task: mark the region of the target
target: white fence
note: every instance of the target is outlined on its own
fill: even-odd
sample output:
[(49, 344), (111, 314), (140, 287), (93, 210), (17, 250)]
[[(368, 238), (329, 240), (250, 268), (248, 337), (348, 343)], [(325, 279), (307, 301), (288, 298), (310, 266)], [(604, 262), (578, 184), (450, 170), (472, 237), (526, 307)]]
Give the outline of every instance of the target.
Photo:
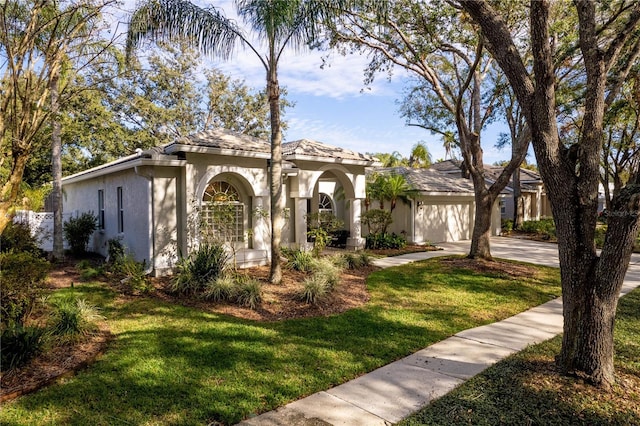
[[(32, 211), (20, 210), (16, 212), (13, 221), (15, 223), (22, 223), (28, 225), (31, 231), (31, 233), (37, 240), (40, 248), (45, 251), (51, 252), (53, 249), (53, 230), (54, 214), (51, 212), (37, 213)], [(65, 213), (63, 216), (63, 223), (74, 215), (71, 213)], [(68, 245), (66, 241), (64, 241), (64, 248), (67, 249)]]

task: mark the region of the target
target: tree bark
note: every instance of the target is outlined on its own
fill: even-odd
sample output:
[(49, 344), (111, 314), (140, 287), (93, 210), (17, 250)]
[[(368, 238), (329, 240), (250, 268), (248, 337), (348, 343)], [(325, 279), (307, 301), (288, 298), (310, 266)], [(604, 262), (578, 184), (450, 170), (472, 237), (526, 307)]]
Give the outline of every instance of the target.
[(283, 213), (285, 207), (283, 193), (282, 162), (282, 138), (280, 116), (280, 91), (277, 73), (277, 68), (273, 59), (267, 72), (267, 89), (270, 108), (271, 138), (271, 159), (269, 176), (270, 198), (271, 230), (271, 260), (269, 282), (276, 284), (280, 283), (282, 279), (281, 260), (280, 262), (281, 252), (280, 248), (282, 232), (284, 225)]
[(575, 0), (580, 22), (580, 48), (584, 58), (586, 81), (584, 117), (579, 142), (567, 150), (560, 142), (556, 117), (554, 68), (548, 33), (549, 15), (549, 1), (531, 1), (530, 24), (535, 86), (519, 55), (506, 25), (495, 10), (484, 0), (468, 0), (460, 4), (481, 27), (484, 36), (488, 39), (489, 49), (507, 76), (531, 128), (533, 145), (540, 171), (546, 186), (556, 224), (563, 296), (564, 332), (562, 349), (557, 361), (564, 372), (578, 374), (595, 384), (607, 387), (613, 382), (613, 328), (617, 302), (639, 225), (640, 188), (637, 170), (632, 171), (632, 179), (614, 200), (607, 233), (600, 257), (596, 253), (594, 239), (596, 220), (600, 153), (608, 67), (619, 58), (622, 39), (630, 28), (637, 28), (640, 6), (635, 6), (624, 29), (620, 31), (604, 54), (597, 39), (594, 4), (588, 1)]
[(495, 202), (495, 198), (486, 189), (479, 192), (481, 193), (476, 192), (475, 201), (475, 214), (471, 245), (468, 258), (491, 260), (492, 258), (490, 248), (491, 227), (493, 206)]
[(59, 118), (59, 74), (55, 73), (52, 77), (50, 85), (52, 129), (52, 172), (53, 180), (52, 199), (54, 219), (53, 234), (53, 246), (52, 257), (54, 261), (60, 261), (64, 258), (63, 237), (62, 192), (61, 182), (62, 178), (62, 157), (61, 128)]

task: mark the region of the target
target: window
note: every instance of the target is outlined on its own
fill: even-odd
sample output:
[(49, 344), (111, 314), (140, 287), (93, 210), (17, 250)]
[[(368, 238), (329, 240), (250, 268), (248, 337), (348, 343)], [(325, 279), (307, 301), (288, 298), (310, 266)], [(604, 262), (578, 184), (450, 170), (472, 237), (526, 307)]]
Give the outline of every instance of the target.
[(506, 212), (506, 204), (505, 200), (500, 200), (500, 206), (501, 214), (505, 214)]
[(203, 197), (202, 209), (201, 210), (202, 216), (203, 232), (220, 239), (224, 241), (237, 242), (244, 241), (244, 204), (241, 203), (240, 195), (236, 188), (227, 182), (221, 181), (216, 181), (210, 183), (205, 190)]
[(105, 220), (104, 199), (104, 190), (98, 190), (98, 229), (104, 230), (105, 228)]
[(328, 213), (333, 214), (333, 203), (330, 196), (328, 194), (324, 193), (319, 193), (319, 202), (318, 206), (319, 212), (324, 212)]
[(123, 234), (124, 230), (124, 218), (123, 195), (123, 188), (121, 187), (117, 187), (117, 208), (118, 228), (118, 232)]

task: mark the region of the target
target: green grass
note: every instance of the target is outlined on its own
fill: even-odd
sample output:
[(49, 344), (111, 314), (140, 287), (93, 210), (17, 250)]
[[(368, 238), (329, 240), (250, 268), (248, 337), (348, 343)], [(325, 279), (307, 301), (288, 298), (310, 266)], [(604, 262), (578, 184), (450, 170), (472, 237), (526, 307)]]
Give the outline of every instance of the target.
[(367, 279), (372, 300), (365, 306), (332, 317), (294, 320), (271, 323), (252, 322), (173, 305), (150, 298), (139, 298), (124, 302), (102, 285), (93, 282), (75, 287), (75, 294), (102, 308), (115, 337), (105, 355), (92, 366), (61, 383), (4, 405), (0, 413), (0, 423), (10, 425), (64, 424), (129, 425), (233, 423), (349, 380), (447, 337), (458, 331), (498, 320), (547, 301), (560, 294), (558, 270), (540, 267), (536, 276), (525, 282), (499, 276), (482, 276), (463, 270), (451, 270), (436, 259), (375, 272)]
[(400, 423), (404, 426), (429, 425), (526, 425), (640, 425), (640, 288), (621, 299), (618, 308), (615, 335), (615, 365), (618, 382), (610, 391), (603, 391), (574, 378), (560, 376), (554, 368), (554, 357), (560, 350), (561, 336), (531, 347), (498, 363), (433, 403), (422, 411)]

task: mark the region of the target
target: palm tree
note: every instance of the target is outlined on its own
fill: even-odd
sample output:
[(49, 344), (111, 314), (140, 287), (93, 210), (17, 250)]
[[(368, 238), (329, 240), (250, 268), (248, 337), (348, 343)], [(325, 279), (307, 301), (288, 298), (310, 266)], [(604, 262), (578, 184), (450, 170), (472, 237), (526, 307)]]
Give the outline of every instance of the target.
[(397, 151), (390, 153), (376, 153), (371, 155), (377, 158), (382, 165), (382, 167), (394, 167), (402, 165), (403, 156)]
[(425, 142), (421, 141), (415, 144), (412, 148), (409, 158), (408, 162), (408, 166), (412, 168), (425, 168), (431, 166), (431, 156), (426, 146)]
[(259, 51), (260, 46), (251, 43), (240, 27), (215, 8), (202, 8), (183, 0), (145, 0), (133, 13), (130, 20), (127, 42), (127, 51), (129, 55), (142, 39), (174, 41), (187, 40), (193, 43), (206, 55), (228, 59), (238, 43), (248, 48), (256, 55), (264, 67), (266, 74), (266, 87), (270, 110), (271, 138), (271, 158), (269, 182), (271, 205), (271, 259), (270, 282), (275, 283), (281, 282), (280, 245), (284, 206), (282, 168), (282, 138), (280, 114), (280, 90), (278, 76), (278, 65), (285, 48), (300, 49), (315, 40), (322, 24), (345, 7), (346, 0), (317, 1), (313, 0), (236, 0), (235, 5), (238, 14), (257, 36), (259, 40), (266, 43), (266, 52), (263, 56)]
[(383, 200), (390, 200), (390, 210), (392, 213), (396, 206), (398, 198), (406, 203), (414, 191), (403, 175), (394, 173), (382, 175), (381, 174), (379, 183), (380, 187), (381, 202)]

